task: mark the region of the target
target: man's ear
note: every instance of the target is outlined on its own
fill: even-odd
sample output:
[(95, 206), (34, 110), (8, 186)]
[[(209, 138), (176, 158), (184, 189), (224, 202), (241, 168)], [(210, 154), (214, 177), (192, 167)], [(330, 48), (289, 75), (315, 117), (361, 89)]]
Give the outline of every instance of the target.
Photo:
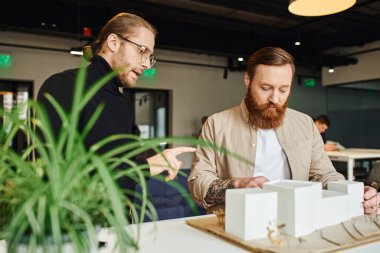
[(247, 89), (248, 88), (251, 81), (251, 79), (248, 73), (249, 72), (245, 72), (244, 78), (244, 82)]
[(119, 49), (121, 42), (120, 44), (120, 39), (118, 38), (116, 34), (110, 33), (112, 34), (109, 34), (106, 40), (106, 46), (110, 52), (115, 52)]

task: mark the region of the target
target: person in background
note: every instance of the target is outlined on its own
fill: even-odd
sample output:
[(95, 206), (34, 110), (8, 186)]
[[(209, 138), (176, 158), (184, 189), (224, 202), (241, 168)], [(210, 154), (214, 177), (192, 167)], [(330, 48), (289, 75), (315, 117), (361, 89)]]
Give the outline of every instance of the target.
[[(287, 107), (295, 69), (293, 57), (281, 48), (271, 47), (266, 47), (254, 53), (248, 60), (244, 81), (247, 88), (246, 96), (240, 104), (234, 107), (210, 116), (204, 125), (200, 138), (249, 159), (253, 163), (249, 164), (226, 154), (218, 152), (211, 148), (198, 146), (191, 171), (188, 180), (189, 189), (195, 201), (205, 207), (209, 213), (216, 209), (224, 208), (225, 196), (226, 189), (235, 188), (262, 188), (265, 183), (272, 180), (289, 179), (321, 182), (324, 188), (329, 181), (344, 180), (343, 176), (337, 173), (325, 151), (322, 139), (312, 119), (303, 113), (293, 110)], [(364, 213), (377, 213), (379, 203), (375, 189), (366, 185), (363, 194)]]
[(323, 115), (319, 115), (316, 119), (315, 117), (314, 122), (318, 130), (322, 137), (324, 143), (324, 147), (326, 151), (334, 151), (338, 150), (338, 148), (336, 144), (332, 143), (326, 143), (326, 132), (327, 130), (330, 126), (330, 122), (329, 118), (325, 115), (321, 114)]
[[(96, 42), (92, 45), (84, 47), (84, 54), (91, 63), (87, 68), (86, 89), (107, 74), (115, 70), (120, 70), (117, 76), (108, 82), (93, 96), (80, 115), (79, 130), (82, 130), (100, 104), (104, 103), (105, 107), (94, 125), (85, 140), (86, 148), (109, 136), (117, 134), (131, 134), (134, 121), (131, 102), (119, 91), (120, 87), (130, 88), (135, 86), (139, 78), (145, 70), (153, 67), (156, 62), (154, 54), (155, 38), (157, 33), (155, 28), (141, 17), (128, 13), (120, 13), (110, 19), (102, 29)], [(71, 110), (75, 79), (79, 69), (70, 69), (53, 75), (44, 82), (37, 96), (38, 101), (45, 107), (50, 119), (56, 137), (61, 129), (61, 121), (57, 113), (45, 96), (46, 92), (52, 95), (67, 113)], [(188, 147), (178, 147), (164, 150), (163, 154), (175, 170), (171, 169), (160, 153), (147, 159), (151, 175), (155, 175), (167, 170), (167, 179), (173, 179), (182, 163), (175, 157), (185, 152), (194, 152), (196, 148)], [(128, 141), (113, 141), (100, 152), (107, 151)], [(121, 183), (123, 188), (134, 189), (134, 182), (130, 181)]]

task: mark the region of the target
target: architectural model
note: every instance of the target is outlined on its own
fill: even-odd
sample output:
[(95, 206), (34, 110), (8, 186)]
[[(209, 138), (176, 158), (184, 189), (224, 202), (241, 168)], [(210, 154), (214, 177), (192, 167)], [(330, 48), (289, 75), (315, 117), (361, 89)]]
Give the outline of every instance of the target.
[(285, 224), (283, 231), (290, 236), (297, 237), (307, 235), (318, 229), (328, 226), (334, 225), (356, 216), (363, 215), (363, 207), (362, 207), (364, 187), (363, 183), (351, 181), (333, 181), (328, 183), (328, 190), (322, 190), (322, 184), (318, 182), (314, 182), (290, 180), (279, 180), (264, 184), (264, 189), (230, 189), (226, 191), (225, 231), (243, 240), (248, 240), (264, 238), (268, 236), (268, 227), (279, 224)]

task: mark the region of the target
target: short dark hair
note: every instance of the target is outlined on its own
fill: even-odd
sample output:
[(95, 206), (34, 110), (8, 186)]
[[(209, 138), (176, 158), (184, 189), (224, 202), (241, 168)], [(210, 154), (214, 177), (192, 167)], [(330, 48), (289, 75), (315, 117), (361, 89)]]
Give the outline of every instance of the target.
[(288, 64), (290, 64), (294, 75), (295, 69), (294, 62), (294, 58), (287, 52), (285, 50), (278, 47), (265, 47), (261, 49), (252, 54), (249, 58), (247, 62), (247, 70), (246, 70), (251, 80), (254, 76), (255, 70), (257, 66), (261, 64), (265, 65), (276, 66), (282, 66)]
[(320, 115), (314, 119), (314, 122), (318, 121), (318, 122), (322, 124), (326, 124), (329, 128), (330, 126), (330, 121), (328, 117), (326, 115), (322, 114), (323, 115)]

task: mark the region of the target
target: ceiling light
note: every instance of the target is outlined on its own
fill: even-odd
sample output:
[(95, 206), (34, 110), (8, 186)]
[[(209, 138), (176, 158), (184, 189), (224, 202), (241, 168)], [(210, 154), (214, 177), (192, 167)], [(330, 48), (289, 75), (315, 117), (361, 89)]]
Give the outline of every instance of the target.
[(334, 71), (335, 71), (333, 67), (329, 67), (328, 72), (330, 73), (334, 73)]
[(296, 15), (303, 16), (319, 16), (328, 15), (340, 12), (345, 10), (353, 6), (356, 2), (356, 0), (290, 0), (288, 10), (292, 13)]
[(242, 62), (244, 60), (243, 57), (239, 57), (238, 60), (238, 61)]
[(297, 37), (296, 37), (294, 45), (296, 46), (300, 46), (301, 44), (301, 32), (299, 29), (297, 32)]
[(83, 56), (83, 53), (82, 48), (71, 48), (70, 53), (70, 54), (74, 55)]

